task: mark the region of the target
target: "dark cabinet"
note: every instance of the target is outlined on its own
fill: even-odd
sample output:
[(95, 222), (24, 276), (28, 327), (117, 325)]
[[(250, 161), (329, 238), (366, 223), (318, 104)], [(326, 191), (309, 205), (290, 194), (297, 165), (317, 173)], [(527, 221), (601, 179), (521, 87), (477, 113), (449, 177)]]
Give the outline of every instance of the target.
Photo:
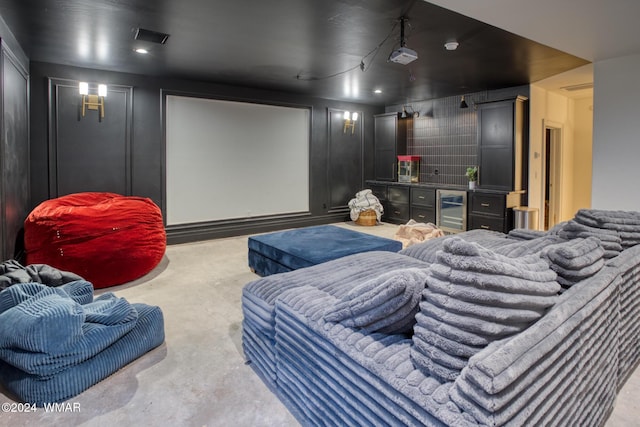
[(385, 211), (387, 219), (392, 222), (397, 222), (404, 223), (408, 221), (410, 216), (410, 188), (407, 186), (388, 186), (387, 191), (387, 206), (385, 207)]
[(418, 222), (431, 223), (435, 224), (436, 218), (436, 189), (432, 187), (402, 183), (396, 183), (380, 181), (366, 181), (366, 185), (379, 200), (384, 207), (383, 221), (393, 223), (405, 223), (412, 219)]
[(436, 192), (435, 188), (415, 187), (411, 187), (411, 218), (418, 222), (435, 224), (436, 220)]
[(479, 179), (478, 188), (483, 189), (510, 191), (519, 191), (526, 188), (526, 158), (525, 152), (527, 145), (528, 124), (525, 113), (527, 98), (519, 96), (513, 99), (483, 103), (478, 103), (478, 145)]
[(375, 179), (383, 181), (397, 181), (397, 155), (406, 154), (406, 135), (407, 123), (411, 120), (400, 120), (398, 113), (387, 113), (374, 116), (375, 123), (374, 126), (374, 159)]
[(383, 206), (383, 208), (387, 200), (387, 185), (379, 184), (375, 184), (368, 182), (367, 183), (367, 188), (371, 190), (373, 195), (376, 196)]
[(512, 192), (510, 193), (493, 193), (478, 191), (471, 191), (468, 195), (468, 218), (467, 229), (481, 229), (497, 231), (507, 233), (513, 228), (513, 207), (518, 206), (521, 202), (521, 194)]

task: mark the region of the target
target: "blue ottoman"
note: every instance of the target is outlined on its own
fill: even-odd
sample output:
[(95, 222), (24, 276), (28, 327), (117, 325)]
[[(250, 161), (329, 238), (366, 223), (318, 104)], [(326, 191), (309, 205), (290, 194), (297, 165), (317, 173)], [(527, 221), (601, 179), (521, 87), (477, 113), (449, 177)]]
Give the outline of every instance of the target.
[(375, 236), (331, 225), (322, 225), (266, 234), (249, 237), (248, 241), (249, 255), (248, 253), (249, 266), (256, 274), (263, 276), (290, 271), (314, 265), (356, 253), (371, 251), (385, 251), (396, 252), (402, 249), (402, 243), (394, 240)]

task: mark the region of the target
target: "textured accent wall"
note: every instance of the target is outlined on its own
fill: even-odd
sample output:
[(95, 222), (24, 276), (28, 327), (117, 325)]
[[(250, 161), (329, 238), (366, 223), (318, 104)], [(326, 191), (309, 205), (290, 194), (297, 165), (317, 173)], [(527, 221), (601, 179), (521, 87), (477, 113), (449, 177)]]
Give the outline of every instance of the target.
[[(474, 107), (476, 103), (499, 100), (521, 95), (529, 97), (529, 86), (520, 86), (505, 89), (465, 94), (465, 100), (470, 108), (460, 109), (461, 96), (456, 96), (429, 100), (413, 101), (405, 103), (420, 115), (416, 118), (408, 118), (411, 122), (408, 127), (407, 138), (407, 154), (420, 156), (420, 182), (466, 187), (468, 182), (465, 174), (467, 167), (477, 165), (477, 115)], [(402, 111), (403, 104), (387, 107), (386, 112)]]

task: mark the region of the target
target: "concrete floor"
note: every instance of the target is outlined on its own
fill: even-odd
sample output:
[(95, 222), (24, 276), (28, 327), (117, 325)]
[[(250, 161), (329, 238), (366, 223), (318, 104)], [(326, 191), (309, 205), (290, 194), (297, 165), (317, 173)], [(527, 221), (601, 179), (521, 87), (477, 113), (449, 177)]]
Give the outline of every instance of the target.
[[(166, 339), (165, 343), (69, 401), (74, 412), (48, 413), (41, 409), (34, 413), (3, 413), (0, 417), (0, 426), (76, 426), (145, 426), (295, 426), (299, 425), (276, 397), (265, 387), (251, 368), (245, 365), (241, 345), (241, 289), (248, 282), (258, 278), (247, 267), (247, 236), (169, 246), (161, 264), (147, 276), (135, 282), (101, 291), (110, 291), (132, 302), (142, 302), (160, 306), (164, 312)], [(640, 426), (640, 370), (636, 370), (619, 394), (615, 408), (607, 423), (606, 427)], [(385, 224), (374, 227), (361, 227), (345, 222), (342, 226), (387, 237), (394, 236), (396, 226)], [(0, 403), (15, 402), (0, 389)]]

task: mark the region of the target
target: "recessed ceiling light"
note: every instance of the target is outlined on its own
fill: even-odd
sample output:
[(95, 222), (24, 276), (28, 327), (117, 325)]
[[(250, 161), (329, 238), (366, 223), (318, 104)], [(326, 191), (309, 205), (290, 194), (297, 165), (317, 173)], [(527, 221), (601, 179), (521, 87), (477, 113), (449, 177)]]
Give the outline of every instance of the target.
[(452, 51), (457, 49), (459, 45), (459, 43), (455, 41), (450, 41), (446, 43), (445, 42), (444, 46), (446, 50)]
[(150, 52), (146, 49), (142, 48), (139, 48), (135, 49), (135, 52), (141, 54), (147, 54)]
[(374, 92), (376, 94), (381, 94), (382, 92), (382, 90), (380, 89), (375, 89)]

